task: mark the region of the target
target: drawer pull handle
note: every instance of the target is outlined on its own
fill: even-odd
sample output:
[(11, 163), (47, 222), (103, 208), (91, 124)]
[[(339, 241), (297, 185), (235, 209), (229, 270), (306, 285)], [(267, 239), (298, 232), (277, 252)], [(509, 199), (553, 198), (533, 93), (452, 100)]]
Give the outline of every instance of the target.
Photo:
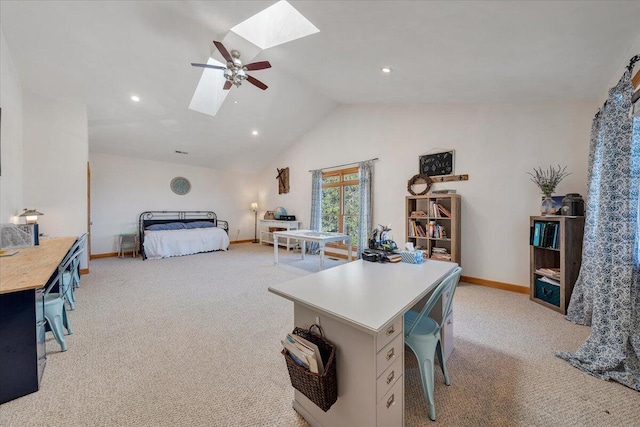
[(386, 332), (386, 336), (389, 336), (395, 333), (395, 330), (393, 325), (392, 325), (388, 328), (387, 328)]
[(395, 348), (391, 348), (393, 349), (389, 350), (386, 356), (386, 360), (388, 361), (392, 358), (394, 357), (395, 353)]
[(386, 383), (387, 385), (391, 383), (395, 376), (395, 372), (393, 370), (388, 376), (386, 380)]
[(395, 394), (392, 394), (389, 399), (388, 399), (386, 403), (386, 407), (387, 409), (395, 403)]

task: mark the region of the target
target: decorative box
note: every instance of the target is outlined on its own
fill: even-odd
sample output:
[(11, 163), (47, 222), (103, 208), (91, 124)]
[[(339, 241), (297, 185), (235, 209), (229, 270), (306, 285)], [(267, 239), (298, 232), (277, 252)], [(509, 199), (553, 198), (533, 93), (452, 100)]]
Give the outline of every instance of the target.
[(407, 263), (418, 264), (424, 262), (423, 253), (420, 249), (415, 251), (400, 251), (401, 261)]

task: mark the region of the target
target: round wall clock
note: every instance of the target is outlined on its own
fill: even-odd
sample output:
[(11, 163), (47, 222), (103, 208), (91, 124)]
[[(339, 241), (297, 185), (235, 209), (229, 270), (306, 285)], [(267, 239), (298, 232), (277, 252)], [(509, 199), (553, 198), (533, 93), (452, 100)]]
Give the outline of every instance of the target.
[(191, 189), (191, 185), (188, 179), (181, 177), (176, 177), (171, 180), (170, 187), (172, 191), (176, 194), (181, 195), (186, 195)]

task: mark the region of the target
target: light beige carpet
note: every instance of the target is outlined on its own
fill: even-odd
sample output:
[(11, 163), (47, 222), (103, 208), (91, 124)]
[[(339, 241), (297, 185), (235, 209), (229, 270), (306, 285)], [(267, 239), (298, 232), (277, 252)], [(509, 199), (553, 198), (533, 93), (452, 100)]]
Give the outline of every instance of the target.
[[(292, 329), (292, 303), (267, 292), (268, 286), (317, 271), (317, 256), (301, 261), (298, 254), (281, 252), (281, 265), (274, 266), (272, 248), (255, 244), (232, 245), (230, 251), (159, 260), (121, 259), (111, 258), (91, 261), (91, 274), (82, 277), (82, 286), (77, 291), (77, 309), (69, 314), (75, 333), (67, 338), (69, 350), (63, 354), (51, 336), (46, 340), (49, 356), (40, 391), (0, 406), (0, 426), (307, 426), (290, 406), (293, 395), (278, 341)], [(592, 378), (552, 355), (555, 350), (574, 350), (587, 336), (588, 328), (573, 325), (556, 313), (529, 301), (525, 295), (468, 285), (460, 285), (454, 303), (456, 349), (448, 362), (452, 386), (443, 386), (441, 373), (436, 372), (436, 397), (437, 425), (429, 421), (415, 360), (407, 348), (406, 363), (406, 426), (640, 426), (640, 394), (625, 387)], [(328, 268), (344, 262), (328, 259)]]

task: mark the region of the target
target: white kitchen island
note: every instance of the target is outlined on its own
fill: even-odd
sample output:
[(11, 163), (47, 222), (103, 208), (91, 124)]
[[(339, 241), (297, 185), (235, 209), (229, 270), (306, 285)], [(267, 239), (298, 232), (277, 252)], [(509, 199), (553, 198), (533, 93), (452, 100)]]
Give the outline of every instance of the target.
[[(403, 315), (431, 292), (458, 264), (428, 259), (424, 264), (391, 263), (381, 264), (358, 260), (270, 287), (268, 291), (294, 302), (294, 325), (306, 329), (318, 321), (327, 338), (337, 346), (336, 359), (338, 390), (338, 401), (325, 413), (296, 389), (293, 406), (312, 426), (339, 427), (403, 426), (404, 420), (404, 362)], [(283, 375), (287, 373), (283, 362)]]

